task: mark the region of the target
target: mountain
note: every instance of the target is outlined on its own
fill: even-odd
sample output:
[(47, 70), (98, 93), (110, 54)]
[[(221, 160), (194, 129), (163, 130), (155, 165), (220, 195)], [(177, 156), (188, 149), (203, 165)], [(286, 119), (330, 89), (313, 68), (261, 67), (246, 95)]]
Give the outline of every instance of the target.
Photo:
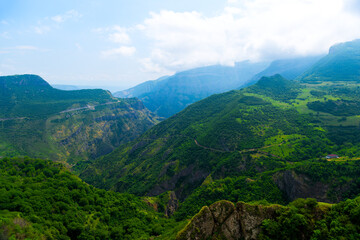
[(247, 61), (238, 63), (233, 67), (216, 65), (212, 66), (198, 68), (178, 73), (172, 76), (164, 77), (154, 81), (149, 81), (141, 84), (133, 88), (121, 92), (113, 93), (117, 97), (136, 97), (143, 101), (146, 107), (153, 112), (162, 117), (169, 117), (180, 111), (190, 104), (216, 93), (220, 93), (234, 89), (240, 86), (254, 75), (265, 68), (267, 64), (263, 63), (251, 63)]
[[(306, 84), (296, 81), (289, 81), (279, 75), (264, 77), (251, 87), (214, 95), (193, 104), (174, 116), (156, 125), (134, 141), (119, 147), (113, 152), (96, 160), (81, 173), (80, 177), (89, 183), (101, 188), (140, 195), (161, 196), (170, 192), (175, 195), (180, 204), (175, 216), (181, 220), (196, 212), (204, 205), (223, 199), (234, 201), (255, 201), (264, 200), (274, 203), (286, 203), (297, 197), (313, 197), (325, 202), (334, 202), (354, 196), (360, 193), (356, 176), (358, 162), (354, 161), (354, 165), (348, 168), (340, 162), (333, 166), (334, 175), (320, 171), (320, 166), (330, 170), (332, 164), (323, 159), (329, 154), (338, 154), (343, 160), (357, 160), (360, 155), (360, 119), (353, 109), (360, 102), (357, 85), (338, 85)], [(343, 109), (335, 114), (328, 108), (320, 109), (313, 104), (327, 104), (333, 100), (338, 109)], [(342, 189), (338, 187), (344, 176), (349, 176), (348, 182), (344, 183)], [(310, 167), (321, 163), (317, 170)], [(318, 186), (315, 190), (309, 186)], [(344, 103), (344, 96), (349, 102)]]
[(139, 100), (133, 99), (116, 99), (107, 91), (98, 89), (66, 91), (55, 89), (39, 76), (33, 75), (0, 76), (0, 156), (11, 156), (26, 155), (34, 157), (50, 158), (54, 160), (66, 161), (72, 164), (81, 160), (93, 159), (108, 153), (121, 144), (132, 140), (157, 123), (157, 118), (147, 110)]
[(273, 61), (267, 68), (254, 76), (244, 85), (249, 86), (255, 83), (264, 76), (272, 76), (278, 74), (282, 75), (285, 79), (293, 80), (302, 74), (320, 60), (324, 56), (312, 56), (308, 57), (304, 57), (289, 59), (285, 59)]
[(160, 83), (164, 80), (165, 80), (170, 76), (163, 76), (156, 80), (153, 80), (147, 81), (136, 86), (132, 88), (126, 90), (120, 91), (114, 93), (114, 96), (120, 98), (131, 98), (140, 96), (144, 94), (146, 94), (153, 91), (156, 87), (158, 85), (163, 83)]
[(352, 81), (359, 82), (360, 78), (360, 40), (354, 40), (354, 41), (337, 44), (331, 47), (328, 54), (319, 61), (311, 68), (299, 77), (299, 79), (305, 82), (310, 82), (308, 83), (323, 81)]

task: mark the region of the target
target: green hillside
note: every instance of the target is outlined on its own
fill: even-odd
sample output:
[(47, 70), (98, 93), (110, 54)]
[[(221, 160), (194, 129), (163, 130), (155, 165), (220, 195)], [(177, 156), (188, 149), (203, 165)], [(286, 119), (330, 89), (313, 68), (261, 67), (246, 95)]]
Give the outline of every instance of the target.
[(64, 91), (52, 88), (48, 83), (38, 76), (32, 75), (16, 75), (12, 76), (0, 77), (0, 156), (13, 156), (26, 155), (34, 157), (49, 158), (74, 163), (81, 160), (93, 159), (108, 153), (121, 144), (129, 141), (138, 136), (156, 123), (157, 119), (142, 104), (139, 100), (133, 99), (124, 100), (115, 98), (107, 91), (98, 89), (86, 90)]
[(100, 190), (86, 184), (62, 166), (51, 161), (26, 158), (17, 158), (9, 159), (0, 159), (0, 239), (82, 239), (86, 240), (95, 239), (147, 239), (160, 235), (166, 230), (171, 232), (175, 222), (167, 219), (162, 215), (157, 213), (141, 199), (132, 195)]
[[(287, 169), (307, 161), (322, 161), (326, 155), (335, 153), (340, 155), (342, 160), (357, 160), (360, 156), (359, 145), (360, 147), (359, 133), (360, 117), (345, 107), (341, 114), (334, 115), (325, 109), (314, 109), (312, 104), (336, 101), (342, 97), (341, 91), (335, 92), (333, 87), (313, 84), (309, 85), (284, 79), (279, 75), (268, 78), (263, 78), (255, 85), (245, 89), (211, 96), (190, 106), (181, 112), (152, 128), (139, 138), (132, 142), (122, 146), (110, 154), (98, 159), (80, 175), (85, 181), (98, 187), (123, 192), (154, 196), (173, 190), (180, 202), (195, 193), (200, 186), (207, 182), (220, 181), (225, 178), (229, 178), (233, 181), (257, 178), (259, 174)], [(281, 203), (291, 200), (291, 194), (287, 194), (284, 188), (280, 189), (281, 183), (267, 178), (267, 184), (272, 184), (275, 197), (259, 195), (243, 199), (247, 201), (264, 199)], [(320, 199), (330, 202), (335, 201), (328, 189)], [(343, 89), (356, 90), (356, 86), (344, 86)], [(278, 193), (279, 189), (286, 194), (283, 198)], [(257, 186), (262, 192), (266, 184)], [(360, 193), (355, 187), (352, 196)], [(230, 197), (226, 194), (222, 194), (220, 199)], [(351, 101), (357, 103), (358, 99), (354, 97)], [(228, 191), (234, 191), (233, 185)], [(306, 194), (315, 196), (315, 192)], [(346, 199), (345, 195), (339, 198)], [(338, 85), (338, 91), (342, 88)]]
[(352, 81), (359, 82), (360, 78), (360, 40), (354, 40), (354, 41), (342, 43), (332, 46), (329, 51), (329, 54), (320, 60), (311, 68), (298, 78), (299, 79), (305, 82), (342, 81)]

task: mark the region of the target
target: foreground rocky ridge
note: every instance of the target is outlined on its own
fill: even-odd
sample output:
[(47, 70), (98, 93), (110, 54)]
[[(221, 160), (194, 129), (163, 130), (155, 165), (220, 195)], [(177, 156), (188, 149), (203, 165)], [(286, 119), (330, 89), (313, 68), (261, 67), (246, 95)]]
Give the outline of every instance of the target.
[(199, 213), (194, 216), (185, 228), (178, 233), (176, 239), (181, 240), (189, 239), (194, 240), (209, 239), (216, 240), (221, 239), (236, 240), (241, 239), (248, 240), (290, 239), (295, 240), (318, 239), (359, 239), (360, 235), (359, 212), (360, 208), (359, 204), (360, 197), (333, 205), (319, 202), (314, 199), (298, 199), (286, 206), (274, 205), (248, 204), (249, 203), (239, 202), (235, 205), (227, 201), (220, 201), (208, 206), (203, 207)]
[(190, 239), (194, 240), (207, 239), (227, 239), (231, 240), (242, 239), (248, 240), (253, 239), (257, 239), (261, 229), (260, 227), (264, 219), (272, 219), (278, 216), (277, 209), (282, 207), (278, 205), (269, 206), (253, 205), (247, 204), (243, 202), (239, 202), (235, 205), (231, 202), (223, 200), (215, 203), (210, 206), (204, 206), (198, 214), (194, 216), (190, 223), (177, 235), (177, 240), (181, 240)]

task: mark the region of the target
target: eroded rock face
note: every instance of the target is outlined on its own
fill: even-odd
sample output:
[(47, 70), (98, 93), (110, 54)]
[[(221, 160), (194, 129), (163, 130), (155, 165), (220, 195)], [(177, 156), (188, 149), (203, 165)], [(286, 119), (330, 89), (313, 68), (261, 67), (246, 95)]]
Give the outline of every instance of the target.
[(179, 205), (179, 204), (178, 200), (174, 191), (171, 191), (169, 195), (169, 200), (165, 210), (165, 215), (168, 216), (172, 216), (177, 209)]
[(177, 236), (177, 240), (189, 239), (226, 239), (233, 240), (242, 239), (249, 240), (256, 239), (261, 229), (260, 227), (263, 220), (276, 218), (277, 216), (276, 210), (281, 206), (274, 205), (270, 206), (252, 205), (241, 202), (237, 203), (236, 206), (232, 203), (228, 201), (220, 201), (213, 204), (209, 207), (205, 206), (201, 210)]
[(283, 191), (291, 202), (298, 198), (314, 198), (319, 201), (326, 202), (333, 202), (327, 197), (327, 193), (329, 189), (329, 185), (321, 182), (314, 182), (308, 177), (302, 174), (297, 174), (291, 170), (287, 170), (274, 176), (274, 180), (277, 185), (279, 189)]
[(209, 207), (205, 206), (204, 206), (197, 215), (196, 214), (190, 223), (189, 223), (177, 238), (178, 239), (190, 239), (194, 240), (207, 239), (211, 237), (212, 236), (215, 224), (213, 215)]

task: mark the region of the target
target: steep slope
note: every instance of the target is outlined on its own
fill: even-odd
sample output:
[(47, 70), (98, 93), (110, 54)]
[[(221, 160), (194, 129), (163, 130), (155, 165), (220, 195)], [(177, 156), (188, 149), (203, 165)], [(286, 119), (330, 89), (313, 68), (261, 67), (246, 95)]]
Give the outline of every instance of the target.
[(266, 64), (260, 63), (241, 62), (232, 67), (222, 66), (218, 65), (206, 67), (198, 68), (178, 73), (172, 76), (159, 79), (155, 81), (146, 82), (131, 89), (113, 94), (117, 97), (128, 97), (126, 96), (136, 97), (142, 100), (147, 108), (162, 117), (169, 117), (185, 108), (187, 106), (212, 94), (224, 92), (236, 88), (240, 86), (254, 75), (266, 67)]
[(139, 100), (133, 99), (120, 100), (115, 98), (107, 91), (98, 89), (88, 90), (64, 91), (52, 88), (48, 83), (38, 76), (32, 75), (18, 75), (14, 76), (0, 77), (0, 156), (10, 156), (25, 155), (36, 157), (50, 158), (56, 160), (68, 161), (70, 163), (74, 163), (80, 160), (92, 159), (108, 153), (121, 144), (129, 141), (138, 136), (156, 123), (156, 119), (142, 104)]
[(359, 82), (360, 78), (360, 40), (354, 40), (354, 41), (342, 43), (332, 46), (329, 51), (328, 55), (324, 57), (311, 68), (298, 78), (304, 82), (325, 81), (354, 81)]
[(295, 79), (313, 66), (317, 62), (324, 56), (312, 56), (310, 57), (303, 57), (291, 59), (286, 59), (276, 60), (271, 63), (266, 69), (257, 74), (248, 81), (244, 86), (249, 86), (255, 83), (260, 79), (265, 76), (266, 77), (272, 76), (278, 74), (282, 75), (285, 79), (293, 80)]
[[(330, 145), (327, 141), (323, 131), (311, 123), (313, 118), (306, 114), (301, 114), (286, 101), (295, 100), (298, 94), (304, 90), (292, 82), (286, 80), (279, 76), (271, 78), (265, 78), (256, 85), (241, 91), (233, 91), (218, 95), (214, 95), (190, 106), (175, 116), (157, 125), (135, 141), (118, 149), (114, 152), (97, 161), (94, 165), (89, 167), (81, 176), (90, 183), (100, 187), (139, 194), (157, 195), (169, 190), (176, 190), (178, 196), (185, 197), (196, 187), (200, 185), (208, 175), (218, 178), (232, 175), (237, 176), (246, 174), (250, 175), (260, 171), (272, 169), (283, 165), (284, 161), (275, 161), (279, 157), (280, 159), (297, 160), (322, 156), (327, 152)], [(310, 139), (322, 147), (321, 151), (314, 153), (310, 150), (296, 152), (294, 148), (281, 155), (271, 153), (282, 146), (282, 141), (292, 144), (300, 145)], [(251, 156), (250, 152), (258, 152), (263, 158), (270, 158), (261, 165), (255, 161), (256, 157)], [(273, 100), (272, 88), (283, 91), (283, 95), (279, 95)], [(259, 88), (264, 91), (259, 93)]]
[[(301, 163), (310, 161), (310, 165), (321, 161), (327, 155), (332, 153), (339, 154), (342, 160), (357, 160), (360, 156), (360, 140), (355, 136), (360, 136), (360, 117), (351, 112), (346, 115), (337, 115), (312, 109), (312, 103), (340, 99), (342, 92), (334, 92), (332, 87), (325, 88), (314, 84), (310, 86), (287, 80), (278, 75), (269, 78), (265, 77), (253, 86), (237, 91), (232, 91), (222, 94), (214, 95), (191, 105), (176, 115), (162, 122), (131, 143), (122, 146), (110, 154), (98, 159), (79, 176), (97, 187), (123, 192), (154, 196), (172, 191), (180, 202), (180, 208), (189, 199), (193, 199), (187, 205), (197, 206), (194, 200), (199, 200), (202, 196), (211, 196), (211, 191), (225, 199), (250, 201), (264, 199), (270, 202), (284, 203), (297, 197), (315, 197), (322, 201), (335, 202), (348, 196), (353, 196), (360, 192), (350, 184), (351, 194), (346, 190), (338, 190), (339, 194), (335, 197), (331, 192), (338, 182), (333, 185), (328, 182), (322, 183), (317, 180), (307, 182), (308, 174), (292, 173), (294, 166), (299, 167)], [(208, 189), (210, 195), (205, 192), (197, 192), (202, 185), (219, 181), (217, 186)], [(324, 192), (308, 190), (311, 183), (324, 188)], [(334, 179), (341, 181), (342, 176), (351, 175), (351, 180), (357, 178), (346, 171)], [(218, 193), (213, 189), (222, 189), (222, 186), (229, 186)], [(297, 185), (299, 189), (291, 189), (291, 184)], [(351, 101), (359, 102), (354, 96)], [(188, 207), (184, 212), (192, 212)], [(208, 198), (212, 201), (221, 199)], [(355, 85), (350, 89), (358, 89)], [(327, 179), (324, 175), (319, 178)], [(238, 199), (239, 195), (245, 199)], [(269, 172), (263, 176), (258, 175)], [(180, 219), (187, 216), (182, 215)]]
[(5, 158), (0, 160), (0, 239), (147, 239), (160, 235), (167, 227), (172, 228), (173, 222), (158, 214), (143, 201), (139, 198), (132, 195), (109, 192), (95, 188), (86, 184), (73, 174), (62, 166), (53, 162), (38, 159), (20, 158), (9, 159)]

